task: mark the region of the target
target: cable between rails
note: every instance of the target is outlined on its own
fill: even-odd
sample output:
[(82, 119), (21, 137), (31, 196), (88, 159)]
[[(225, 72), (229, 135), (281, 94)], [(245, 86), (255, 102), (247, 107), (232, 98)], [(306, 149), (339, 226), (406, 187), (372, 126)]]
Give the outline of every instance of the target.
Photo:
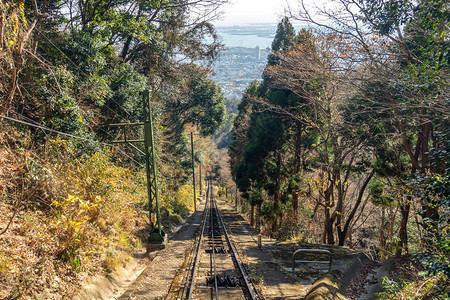
[[(205, 204), (204, 216), (203, 217), (202, 224), (203, 222), (202, 227), (195, 252), (195, 258), (193, 264), (192, 271), (188, 273), (186, 284), (183, 290), (182, 296), (182, 300), (184, 297), (184, 293), (186, 289), (188, 289), (187, 294), (185, 299), (191, 299), (193, 290), (194, 289), (196, 272), (197, 272), (198, 263), (200, 248), (202, 241), (206, 225), (207, 215), (208, 209), (207, 211), (208, 199)], [(189, 285), (189, 273), (191, 280)]]
[[(217, 275), (216, 263), (215, 250), (216, 252), (215, 245), (214, 228), (213, 211), (214, 207), (213, 205), (213, 201), (215, 201), (213, 197), (213, 193), (211, 191), (210, 196), (210, 227), (212, 246), (213, 265), (214, 269), (214, 283), (216, 300), (219, 300), (218, 290)], [(215, 211), (217, 216), (217, 208)]]

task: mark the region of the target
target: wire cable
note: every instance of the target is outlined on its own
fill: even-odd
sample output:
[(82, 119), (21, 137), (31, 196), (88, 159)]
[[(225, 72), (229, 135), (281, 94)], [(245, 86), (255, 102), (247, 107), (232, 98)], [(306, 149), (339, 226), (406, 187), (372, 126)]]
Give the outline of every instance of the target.
[[(20, 123), (40, 129), (44, 131), (52, 132), (66, 137), (76, 141), (79, 140), (87, 142), (92, 142), (111, 147), (116, 147), (113, 145), (81, 137), (55, 130), (39, 123), (10, 109), (0, 105), (2, 107), (13, 113), (18, 116), (33, 123), (34, 124), (2, 115), (0, 117), (12, 121)], [(87, 73), (78, 65), (55, 44), (51, 39), (46, 36), (45, 32), (36, 27), (36, 31), (46, 40), (59, 52), (71, 63), (75, 70), (76, 70), (88, 77), (91, 75)], [(129, 116), (131, 115), (124, 107), (112, 98), (109, 99), (115, 104)], [(120, 152), (131, 159), (140, 166), (143, 167), (143, 165), (138, 162), (132, 157), (122, 150), (120, 149), (116, 149)], [(39, 58), (35, 56), (36, 59), (45, 65), (50, 69), (54, 68), (50, 63), (41, 61), (39, 59), (46, 60), (45, 58)], [(119, 113), (108, 106), (103, 106), (112, 112), (117, 116), (121, 115)], [(133, 147), (141, 153), (140, 149)], [(37, 55), (30, 52), (28, 53), (31, 55)]]
[(106, 143), (100, 142), (86, 138), (66, 133), (56, 130), (47, 127), (41, 124), (37, 125), (38, 124), (33, 124), (25, 121), (10, 117), (4, 115), (0, 115), (0, 118), (6, 119), (15, 122), (19, 123), (33, 127), (51, 132), (67, 137), (73, 139), (83, 140), (84, 141), (97, 143), (110, 146), (112, 145)]
[[(53, 129), (41, 124), (36, 121), (21, 114), (13, 110), (2, 105), (0, 105), (0, 107), (1, 107), (14, 114), (18, 116), (35, 124), (37, 126), (33, 126), (42, 130), (45, 135), (47, 131), (53, 132), (57, 131)], [(137, 161), (132, 157), (129, 155), (124, 151), (116, 148), (117, 150), (126, 156), (131, 159), (140, 166), (145, 167)], [(91, 142), (102, 144), (106, 146), (115, 147), (114, 145), (89, 139), (85, 139)], [(130, 145), (130, 146), (140, 153), (144, 155), (146, 154), (140, 149), (131, 144)], [(106, 134), (108, 134), (106, 131), (100, 128), (100, 130)], [(61, 134), (65, 135), (69, 135), (69, 134), (61, 132)], [(78, 137), (80, 139), (84, 139), (86, 138)], [(14, 118), (9, 118), (12, 119)], [(22, 120), (17, 120), (20, 121)]]
[[(87, 77), (90, 77), (90, 74), (86, 73), (85, 71), (81, 69), (80, 65), (78, 65), (74, 62), (60, 49), (44, 34), (46, 33), (44, 33), (36, 27), (35, 29), (57, 50), (65, 57), (68, 59), (75, 69), (82, 73)], [(108, 99), (110, 100), (114, 103), (120, 108), (129, 116), (130, 114), (124, 107), (112, 98)], [(109, 109), (118, 115), (120, 115), (119, 114), (109, 107), (107, 106), (105, 106)]]
[[(20, 117), (33, 123), (37, 125), (42, 125), (40, 124), (34, 120), (19, 113), (14, 111), (9, 108), (6, 107), (2, 105), (0, 105), (1, 108), (3, 108), (9, 112), (10, 112)], [(44, 134), (47, 135), (47, 132), (45, 130), (41, 129)]]
[[(111, 147), (115, 147), (114, 145), (82, 137), (71, 134), (66, 133), (56, 130), (47, 127), (41, 124), (34, 124), (21, 120), (7, 116), (3, 115), (0, 115), (0, 119), (1, 118), (32, 127), (51, 132), (68, 138), (76, 141), (79, 140), (87, 142), (97, 143), (98, 144)], [(125, 152), (119, 149), (118, 149), (120, 152), (126, 156), (131, 159), (137, 164), (142, 167), (144, 167), (144, 166), (132, 157)], [(14, 112), (15, 113), (19, 115), (21, 114)]]

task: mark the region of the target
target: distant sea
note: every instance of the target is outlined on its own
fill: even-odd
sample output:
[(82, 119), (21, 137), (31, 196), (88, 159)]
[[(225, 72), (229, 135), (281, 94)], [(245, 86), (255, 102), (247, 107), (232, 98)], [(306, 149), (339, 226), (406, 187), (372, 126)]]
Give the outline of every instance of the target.
[(276, 32), (277, 26), (276, 24), (250, 24), (248, 25), (222, 26), (216, 27), (217, 31), (219, 35), (222, 39), (222, 43), (227, 47), (237, 47), (254, 48), (258, 46), (262, 49), (269, 47), (270, 48)]

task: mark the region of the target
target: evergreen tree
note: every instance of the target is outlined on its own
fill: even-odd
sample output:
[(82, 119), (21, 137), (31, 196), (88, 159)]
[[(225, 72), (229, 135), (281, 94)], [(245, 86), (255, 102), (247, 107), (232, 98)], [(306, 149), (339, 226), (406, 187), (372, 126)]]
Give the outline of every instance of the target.
[(273, 53), (268, 56), (268, 65), (275, 65), (279, 63), (277, 56), (273, 54), (279, 51), (285, 51), (289, 49), (293, 45), (295, 36), (295, 30), (290, 22), (288, 17), (284, 17), (278, 24), (276, 34), (272, 43), (271, 48)]

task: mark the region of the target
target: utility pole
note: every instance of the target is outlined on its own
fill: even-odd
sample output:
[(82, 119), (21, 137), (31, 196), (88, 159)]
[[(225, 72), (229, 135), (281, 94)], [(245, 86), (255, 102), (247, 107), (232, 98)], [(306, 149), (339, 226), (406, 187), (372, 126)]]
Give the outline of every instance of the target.
[[(110, 127), (118, 127), (123, 129), (124, 140), (113, 141), (112, 143), (123, 144), (128, 144), (137, 151), (145, 156), (146, 164), (146, 169), (147, 189), (148, 197), (149, 217), (151, 225), (151, 232), (148, 241), (147, 249), (153, 249), (164, 248), (167, 243), (167, 236), (161, 228), (161, 221), (159, 201), (157, 179), (157, 175), (155, 155), (154, 144), (153, 125), (150, 96), (148, 90), (143, 91), (143, 100), (144, 122), (110, 124)], [(132, 126), (141, 126), (144, 125), (144, 139), (139, 139), (131, 140), (127, 139), (126, 129)], [(134, 143), (144, 143), (144, 151), (132, 144)]]
[(193, 134), (192, 130), (191, 133), (191, 145), (192, 167), (193, 181), (194, 199), (194, 207), (195, 211), (197, 210), (196, 207), (196, 190), (195, 173), (195, 168), (194, 151)]
[(235, 210), (238, 211), (238, 190), (236, 185), (235, 190)]
[(199, 187), (200, 189), (199, 194), (202, 195), (202, 166), (200, 162), (199, 167), (199, 173), (200, 177), (199, 182), (200, 187)]
[(262, 223), (261, 217), (262, 211), (261, 207), (261, 203), (258, 203), (258, 244), (258, 248), (260, 248), (261, 250), (262, 244), (261, 227), (261, 221)]
[[(149, 210), (151, 215), (153, 200), (155, 200), (156, 212), (157, 216), (156, 217), (159, 235), (161, 236), (161, 227), (160, 212), (158, 192), (157, 177), (155, 158), (154, 148), (153, 131), (153, 124), (151, 108), (150, 106), (151, 104), (148, 89), (143, 94), (144, 122), (144, 138), (146, 158), (147, 182), (147, 186), (149, 201)], [(154, 223), (152, 219), (152, 227)]]

